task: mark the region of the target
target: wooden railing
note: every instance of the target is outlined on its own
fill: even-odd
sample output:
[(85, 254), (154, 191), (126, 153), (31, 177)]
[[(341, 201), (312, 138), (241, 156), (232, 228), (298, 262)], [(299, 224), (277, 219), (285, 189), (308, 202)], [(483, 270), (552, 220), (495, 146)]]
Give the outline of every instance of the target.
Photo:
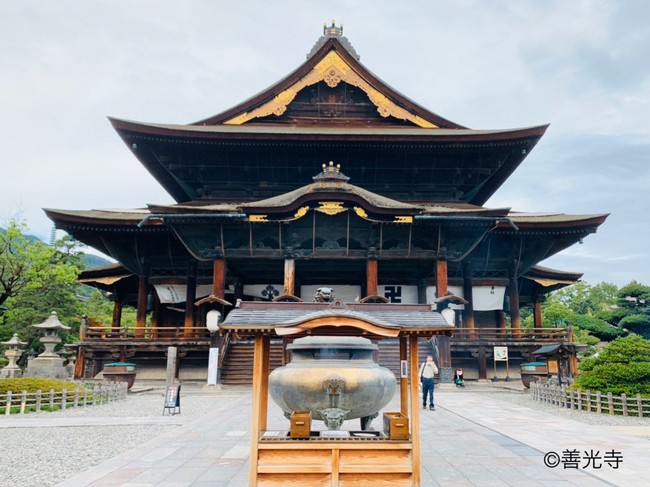
[(570, 388), (564, 385), (560, 386), (546, 382), (539, 381), (530, 383), (531, 396), (534, 400), (570, 409), (581, 410), (603, 414), (646, 417), (650, 415), (650, 398), (645, 398), (638, 394), (633, 397), (628, 397), (624, 394), (615, 397), (612, 393), (603, 394), (599, 391), (594, 392)]
[(24, 391), (9, 391), (5, 394), (0, 394), (0, 414), (24, 414), (30, 412), (51, 411), (90, 406), (107, 403), (126, 398), (128, 385), (124, 383), (92, 383), (72, 389), (63, 389), (57, 393), (54, 389), (45, 392), (41, 390), (31, 393)]
[(132, 326), (114, 327), (88, 327), (82, 330), (80, 341), (105, 341), (109, 340), (120, 341), (146, 340), (155, 341), (172, 341), (199, 339), (204, 339), (209, 340), (209, 331), (204, 327), (136, 327)]
[(569, 328), (521, 328), (517, 329), (509, 328), (477, 328), (473, 329), (463, 328), (458, 328), (454, 330), (454, 341), (503, 342), (525, 341), (542, 342), (552, 342), (565, 341), (569, 339)]
[[(210, 335), (208, 330), (204, 327), (139, 327), (131, 326), (115, 327), (106, 326), (102, 327), (90, 327), (82, 329), (81, 341), (128, 341), (139, 340), (171, 342), (184, 340), (201, 339), (209, 340)], [(526, 341), (542, 343), (549, 343), (569, 340), (569, 328), (523, 328), (519, 329), (503, 328), (476, 328), (472, 330), (465, 328), (455, 328), (454, 335), (454, 341), (491, 342), (506, 342)]]

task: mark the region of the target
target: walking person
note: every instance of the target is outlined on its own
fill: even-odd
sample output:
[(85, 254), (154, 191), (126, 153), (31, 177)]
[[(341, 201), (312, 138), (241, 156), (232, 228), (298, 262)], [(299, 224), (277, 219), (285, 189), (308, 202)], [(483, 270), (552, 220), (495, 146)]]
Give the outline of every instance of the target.
[(422, 386), (423, 409), (426, 409), (427, 396), (429, 396), (429, 410), (435, 410), (434, 401), (434, 377), (438, 372), (438, 368), (435, 363), (432, 355), (428, 355), (426, 362), (422, 363), (419, 369), (420, 382)]

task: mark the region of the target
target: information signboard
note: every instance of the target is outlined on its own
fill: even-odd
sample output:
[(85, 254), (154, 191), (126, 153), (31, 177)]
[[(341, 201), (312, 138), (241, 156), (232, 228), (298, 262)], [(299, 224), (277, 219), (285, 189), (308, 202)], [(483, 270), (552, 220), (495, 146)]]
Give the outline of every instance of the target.
[(181, 384), (171, 384), (173, 385), (168, 385), (166, 391), (163, 412), (163, 416), (167, 413), (174, 415), (181, 412), (180, 407), (180, 396)]

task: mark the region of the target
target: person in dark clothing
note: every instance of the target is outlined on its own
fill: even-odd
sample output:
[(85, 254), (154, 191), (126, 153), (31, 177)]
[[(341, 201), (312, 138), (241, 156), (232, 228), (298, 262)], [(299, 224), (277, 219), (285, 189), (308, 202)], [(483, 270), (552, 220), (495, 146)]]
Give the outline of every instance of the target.
[(439, 372), (432, 355), (427, 356), (427, 361), (421, 364), (419, 371), (420, 382), (422, 386), (423, 408), (426, 409), (427, 397), (429, 397), (429, 410), (435, 410), (434, 401), (434, 376)]

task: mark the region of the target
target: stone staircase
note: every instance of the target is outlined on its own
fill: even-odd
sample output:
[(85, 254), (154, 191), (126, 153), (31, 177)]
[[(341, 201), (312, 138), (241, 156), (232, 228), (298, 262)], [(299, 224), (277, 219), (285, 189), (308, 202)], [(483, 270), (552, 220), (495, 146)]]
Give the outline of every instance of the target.
[[(254, 341), (231, 341), (223, 366), (221, 380), (224, 385), (251, 385), (253, 376)], [(378, 342), (379, 348), (377, 361), (381, 365), (389, 369), (399, 378), (400, 374), (399, 347), (399, 340), (388, 338)], [(282, 366), (282, 340), (271, 340), (270, 349), (270, 370)], [(423, 362), (432, 350), (428, 341), (421, 339), (419, 343), (419, 363)]]
[[(221, 375), (221, 382), (225, 385), (251, 385), (253, 381), (254, 341), (245, 340), (243, 341), (231, 341), (225, 358)], [(271, 340), (270, 345), (270, 369), (273, 370), (278, 367), (282, 366), (282, 357), (283, 353), (281, 340)]]

